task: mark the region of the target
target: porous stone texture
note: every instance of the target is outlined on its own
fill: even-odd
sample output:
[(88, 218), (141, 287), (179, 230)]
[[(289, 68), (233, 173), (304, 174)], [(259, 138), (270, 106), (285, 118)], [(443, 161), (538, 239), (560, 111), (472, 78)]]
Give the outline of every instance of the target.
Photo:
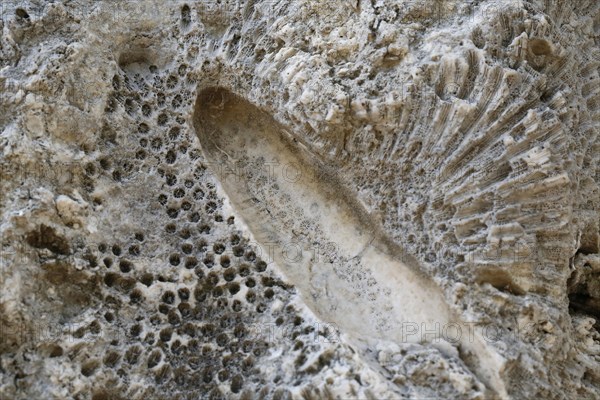
[[(0, 4), (0, 205), (2, 211), (0, 273), (0, 399), (228, 399), (557, 398), (596, 399), (600, 392), (600, 74), (600, 3), (594, 0), (562, 1), (221, 0), (193, 1), (7, 1)], [(237, 204), (204, 145), (202, 107), (222, 108), (228, 105), (199, 95), (212, 87), (237, 96), (288, 129), (294, 142), (333, 171), (342, 197), (353, 200), (385, 239), (398, 248), (439, 291), (454, 321), (474, 326), (484, 339), (487, 358), (475, 353), (468, 342), (404, 341), (380, 337), (365, 343), (343, 328), (347, 319), (360, 320), (360, 314), (324, 317), (318, 306), (330, 306), (325, 299), (311, 302), (298, 279), (269, 255), (252, 219)], [(300, 236), (316, 234), (317, 221), (298, 222), (277, 213), (274, 226)], [(391, 307), (402, 299), (403, 283), (397, 283), (398, 292), (369, 289), (373, 296), (386, 296)], [(343, 265), (346, 273), (362, 272), (360, 263)], [(366, 264), (365, 270), (385, 271), (384, 266)], [(286, 211), (283, 204), (260, 209)]]

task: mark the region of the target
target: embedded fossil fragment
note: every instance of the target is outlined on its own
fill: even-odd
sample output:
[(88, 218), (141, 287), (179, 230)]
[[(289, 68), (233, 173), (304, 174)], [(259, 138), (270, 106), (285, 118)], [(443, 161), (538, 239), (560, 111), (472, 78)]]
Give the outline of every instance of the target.
[[(265, 113), (226, 90), (217, 88), (207, 88), (200, 93), (195, 107), (194, 124), (210, 169), (215, 173), (232, 203), (263, 249), (276, 263), (303, 295), (303, 299), (323, 320), (333, 323), (352, 338), (367, 343), (381, 339), (401, 343), (409, 341), (428, 341), (422, 336), (410, 336), (406, 331), (410, 325), (426, 330), (445, 329), (450, 324), (460, 322), (445, 302), (439, 288), (420, 271), (416, 260), (386, 238), (382, 231), (341, 183), (339, 178), (294, 136)], [(506, 396), (499, 374), (502, 368), (478, 334), (462, 336), (459, 341), (469, 361), (476, 364), (475, 372), (501, 396)], [(446, 339), (439, 334), (432, 339), (439, 341)]]
[(393, 337), (401, 334), (400, 326), (403, 321), (446, 324), (451, 316), (439, 292), (422, 274), (384, 252), (385, 240), (359, 204), (345, 196), (344, 190), (333, 175), (293, 137), (283, 138), (285, 131), (264, 114), (226, 91), (209, 89), (200, 94), (197, 105), (196, 128), (205, 155), (237, 210), (243, 217), (267, 254), (273, 253), (276, 262), (282, 263), (286, 274), (305, 295), (306, 300), (325, 320), (337, 322), (344, 330), (366, 337)]

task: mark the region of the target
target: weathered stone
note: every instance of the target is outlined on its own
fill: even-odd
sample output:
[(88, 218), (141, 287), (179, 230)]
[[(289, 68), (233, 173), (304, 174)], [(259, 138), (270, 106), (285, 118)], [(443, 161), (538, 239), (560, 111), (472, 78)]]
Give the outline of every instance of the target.
[(573, 5), (545, 1), (243, 1), (8, 1), (0, 5), (0, 206), (2, 210), (0, 268), (0, 397), (10, 399), (383, 398), (595, 398), (600, 391), (599, 276), (600, 88), (599, 9), (595, 1), (582, 0)]

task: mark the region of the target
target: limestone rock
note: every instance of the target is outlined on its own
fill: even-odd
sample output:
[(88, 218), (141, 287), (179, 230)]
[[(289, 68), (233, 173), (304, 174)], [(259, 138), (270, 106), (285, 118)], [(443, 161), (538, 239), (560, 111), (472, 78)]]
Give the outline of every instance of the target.
[(600, 8), (596, 1), (391, 1), (241, 0), (175, 1), (7, 0), (0, 7), (0, 236), (0, 397), (8, 399), (54, 398), (60, 399), (373, 398), (596, 398), (600, 392), (600, 231)]

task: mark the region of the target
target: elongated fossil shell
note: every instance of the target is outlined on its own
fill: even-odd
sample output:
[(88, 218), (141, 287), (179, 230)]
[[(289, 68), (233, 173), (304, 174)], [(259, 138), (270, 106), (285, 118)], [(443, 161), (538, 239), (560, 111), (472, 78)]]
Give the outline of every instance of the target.
[[(195, 128), (209, 166), (218, 178), (228, 196), (263, 249), (283, 271), (287, 278), (300, 290), (303, 299), (321, 319), (338, 327), (346, 335), (367, 344), (381, 339), (393, 342), (441, 342), (446, 340), (442, 333), (423, 340), (421, 335), (412, 336), (407, 333), (408, 327), (416, 326), (423, 330), (435, 331), (436, 327), (460, 326), (462, 322), (447, 305), (439, 288), (424, 275), (415, 259), (389, 241), (364, 210), (338, 182), (335, 175), (291, 134), (264, 113), (226, 90), (209, 88), (199, 94), (194, 117)], [(457, 341), (472, 360), (478, 360), (472, 366), (499, 395), (506, 397), (506, 390), (498, 374), (502, 367), (492, 360), (501, 358), (486, 345), (480, 331), (474, 335), (464, 335)]]

